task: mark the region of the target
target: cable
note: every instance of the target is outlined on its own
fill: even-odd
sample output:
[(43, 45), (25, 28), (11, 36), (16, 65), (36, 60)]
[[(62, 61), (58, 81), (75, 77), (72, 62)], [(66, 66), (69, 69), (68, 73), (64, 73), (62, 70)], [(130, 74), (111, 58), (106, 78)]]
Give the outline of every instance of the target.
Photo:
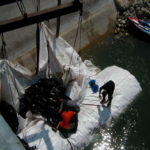
[[(81, 35), (82, 31), (81, 33), (82, 25), (82, 17), (80, 17), (80, 25), (79, 29), (80, 27), (79, 32), (79, 52), (81, 48), (81, 38), (82, 40)], [(80, 71), (81, 73), (80, 65), (81, 65), (79, 61), (79, 78), (80, 76)], [(80, 59), (80, 56), (79, 57)]]
[(49, 59), (50, 55), (50, 48), (49, 41), (47, 39), (47, 43), (48, 55), (48, 78), (52, 77), (51, 76), (50, 71), (50, 66), (51, 68), (50, 63), (50, 57)]
[(73, 145), (64, 133), (61, 132), (64, 137), (68, 142), (70, 144), (71, 150), (74, 150), (72, 145)]
[[(14, 75), (9, 72), (9, 70), (8, 65), (7, 68), (5, 68), (7, 72), (8, 70), (7, 75), (9, 75), (8, 82), (8, 83), (11, 94), (11, 99), (14, 106), (15, 108), (15, 104), (13, 99), (13, 95), (12, 88), (11, 89), (10, 81), (12, 81), (15, 88), (19, 96), (19, 92), (16, 82)], [(2, 44), (1, 50), (2, 54), (2, 59), (6, 59), (7, 61), (8, 58), (6, 48), (6, 44), (3, 33), (1, 34)], [(10, 63), (8, 60), (7, 62), (10, 67)]]
[[(1, 34), (1, 39), (2, 39), (2, 47), (1, 47), (1, 52), (2, 52), (2, 59), (7, 59), (7, 52), (6, 52), (6, 43), (4, 39), (4, 36), (3, 33)], [(10, 78), (8, 78), (8, 86), (9, 86), (10, 92), (11, 93), (11, 100), (12, 100), (12, 104), (15, 106), (15, 104), (13, 99), (13, 93), (10, 85)], [(8, 65), (7, 68), (5, 68), (5, 72), (4, 73), (6, 73), (6, 75), (5, 76), (7, 76), (8, 75), (8, 72), (6, 73), (6, 71), (8, 71)], [(1, 81), (1, 88), (2, 88), (2, 81)], [(10, 74), (9, 74), (10, 75)], [(10, 77), (10, 76), (9, 76)]]
[[(40, 23), (37, 23), (36, 36), (36, 64), (35, 71), (36, 69), (36, 74), (38, 74), (39, 70), (39, 60), (40, 46)], [(36, 11), (39, 12), (40, 10), (40, 0), (32, 0), (34, 6)]]
[(17, 1), (19, 0), (16, 0), (16, 2), (21, 13), (24, 18), (28, 17), (27, 16), (26, 9), (23, 2), (21, 1), (23, 0)]
[(40, 46), (40, 24), (37, 24), (36, 35), (36, 53), (37, 57), (36, 60), (37, 58), (36, 63), (37, 61), (36, 66), (36, 74), (38, 74), (39, 70), (39, 60)]
[(36, 0), (37, 4), (37, 12), (41, 11), (40, 10), (40, 0)]
[(70, 144), (71, 150), (73, 150), (73, 148), (72, 144), (68, 138), (67, 139), (68, 143)]
[(80, 104), (82, 105), (86, 105), (97, 106), (101, 106), (99, 103), (98, 105), (92, 104)]
[[(10, 81), (11, 79), (10, 79), (10, 76), (8, 77), (8, 85), (10, 90), (10, 93), (11, 93), (11, 101), (12, 101), (13, 106), (15, 107), (15, 103), (13, 98), (13, 92), (12, 92), (12, 89), (10, 84)], [(8, 65), (7, 68), (5, 72), (6, 73), (6, 77), (8, 75), (8, 72), (6, 73), (6, 71), (8, 71)], [(10, 75), (10, 74), (9, 74)]]
[(32, 0), (34, 6), (36, 11), (39, 12), (40, 10), (40, 2), (41, 4), (40, 0)]
[(37, 9), (37, 0), (32, 0), (33, 4), (33, 5), (35, 8), (36, 11)]
[(1, 58), (3, 59), (7, 59), (6, 45), (6, 42), (5, 42), (3, 33), (1, 33), (2, 46), (1, 47), (1, 56), (2, 54)]
[(75, 46), (78, 34), (81, 22), (81, 20), (82, 16), (80, 14), (79, 16), (78, 26), (77, 29), (75, 39), (73, 47), (75, 48)]
[[(83, 16), (79, 15), (79, 18), (78, 25), (75, 37), (75, 42), (74, 40), (73, 48), (76, 48), (75, 47), (75, 46), (77, 39), (78, 34), (80, 25), (81, 23), (81, 17)], [(73, 49), (73, 51), (71, 55), (69, 66), (69, 69), (66, 74), (66, 80), (70, 72), (70, 68), (72, 61), (75, 50), (76, 49)]]
[[(56, 37), (60, 36), (59, 35), (60, 29), (60, 17), (61, 16), (57, 17), (57, 21), (56, 32)], [(61, 0), (56, 0), (58, 1), (57, 6), (61, 5)]]

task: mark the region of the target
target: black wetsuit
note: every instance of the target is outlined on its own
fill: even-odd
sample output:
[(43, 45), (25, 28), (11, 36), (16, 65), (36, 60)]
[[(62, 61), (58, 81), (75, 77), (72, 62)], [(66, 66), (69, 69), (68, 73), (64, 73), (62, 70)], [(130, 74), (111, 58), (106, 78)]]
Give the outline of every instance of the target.
[(115, 88), (115, 83), (111, 80), (106, 83), (101, 87), (100, 86), (99, 95), (102, 95), (102, 99), (101, 104), (102, 104), (106, 102), (106, 97), (108, 94), (108, 102), (107, 106), (109, 106), (111, 104), (112, 98), (113, 93)]

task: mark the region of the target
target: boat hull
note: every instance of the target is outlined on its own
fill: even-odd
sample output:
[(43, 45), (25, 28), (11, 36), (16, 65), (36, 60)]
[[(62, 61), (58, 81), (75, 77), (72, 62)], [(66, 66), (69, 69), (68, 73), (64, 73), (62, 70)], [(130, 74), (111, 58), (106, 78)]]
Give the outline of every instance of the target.
[(143, 19), (139, 19), (135, 17), (129, 17), (129, 20), (140, 30), (150, 36), (150, 22), (142, 20)]

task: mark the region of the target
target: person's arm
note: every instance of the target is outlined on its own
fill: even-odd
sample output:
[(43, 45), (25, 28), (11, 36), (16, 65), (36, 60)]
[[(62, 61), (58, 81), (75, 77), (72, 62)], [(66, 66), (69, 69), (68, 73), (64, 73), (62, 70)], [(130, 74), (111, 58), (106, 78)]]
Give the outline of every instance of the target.
[(60, 107), (58, 111), (58, 113), (61, 113), (63, 109), (64, 105), (62, 100), (60, 106)]
[(52, 129), (54, 132), (58, 132), (57, 131), (60, 125), (60, 121), (56, 127), (52, 127)]

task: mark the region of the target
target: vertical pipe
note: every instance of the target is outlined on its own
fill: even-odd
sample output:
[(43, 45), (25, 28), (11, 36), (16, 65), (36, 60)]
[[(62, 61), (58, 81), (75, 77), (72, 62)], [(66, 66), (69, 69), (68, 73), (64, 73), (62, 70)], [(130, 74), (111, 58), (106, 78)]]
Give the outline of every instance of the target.
[(36, 53), (37, 57), (35, 58), (37, 58), (36, 63), (37, 61), (36, 66), (36, 74), (38, 74), (39, 70), (39, 59), (40, 45), (40, 34), (39, 23), (37, 24), (36, 35)]
[[(39, 60), (40, 46), (40, 23), (37, 23), (36, 37), (36, 46), (37, 58), (36, 63), (37, 61), (36, 68), (36, 74), (38, 74), (39, 70)], [(40, 0), (37, 0), (37, 12), (41, 11), (40, 10)]]
[[(59, 35), (60, 29), (60, 17), (61, 16), (57, 17), (57, 21), (56, 32), (56, 37), (60, 36)], [(61, 0), (58, 0), (57, 6), (58, 4), (58, 6), (61, 5)]]

